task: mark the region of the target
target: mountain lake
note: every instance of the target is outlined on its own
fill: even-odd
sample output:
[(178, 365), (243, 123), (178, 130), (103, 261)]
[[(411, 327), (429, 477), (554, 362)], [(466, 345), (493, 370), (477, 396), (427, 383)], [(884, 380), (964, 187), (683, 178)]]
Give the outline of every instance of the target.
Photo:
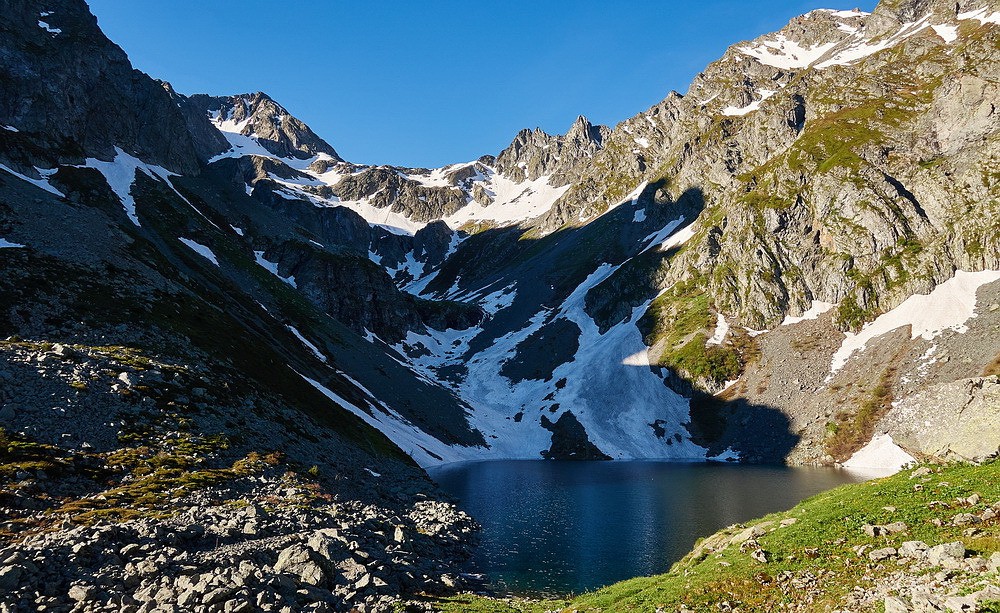
[(655, 461), (582, 462), (531, 460), (505, 460), (450, 464), (429, 469), (430, 476), (483, 526), (481, 544), (474, 560), (478, 571), (488, 575), (493, 588), (502, 593), (525, 595), (559, 595), (579, 593), (633, 577), (662, 573), (693, 548), (695, 541), (724, 527), (790, 508), (806, 498), (838, 486), (873, 476), (832, 468), (735, 465), (716, 463), (686, 463)]

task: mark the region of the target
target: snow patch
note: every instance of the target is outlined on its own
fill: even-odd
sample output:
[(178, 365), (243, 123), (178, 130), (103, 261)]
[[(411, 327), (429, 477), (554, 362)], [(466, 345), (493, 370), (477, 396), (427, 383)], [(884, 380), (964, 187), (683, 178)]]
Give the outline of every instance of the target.
[(870, 13), (862, 11), (858, 9), (848, 10), (831, 10), (827, 9), (833, 16), (842, 18), (861, 17), (870, 15)]
[(900, 471), (906, 466), (917, 461), (896, 444), (890, 435), (886, 434), (875, 435), (872, 440), (861, 449), (852, 455), (850, 459), (843, 463), (843, 467), (849, 469), (858, 469), (862, 471), (879, 471), (885, 474), (893, 474)]
[(501, 174), (491, 174), (490, 179), (485, 185), (492, 194), (493, 202), (487, 205), (474, 200), (451, 215), (443, 219), (453, 230), (471, 221), (490, 221), (502, 224), (514, 223), (538, 217), (549, 211), (553, 204), (568, 191), (570, 185), (555, 187), (549, 184), (549, 176), (543, 176), (533, 181), (515, 181)]
[(498, 312), (512, 305), (516, 297), (516, 293), (514, 283), (500, 290), (487, 295), (477, 300), (480, 306), (488, 313), (492, 316)]
[(709, 456), (705, 459), (712, 462), (738, 462), (742, 459), (738, 452), (730, 447), (714, 456)]
[(829, 58), (815, 65), (818, 70), (838, 65), (848, 65), (895, 45), (912, 36), (917, 34), (929, 25), (930, 13), (920, 20), (903, 24), (895, 34), (877, 42), (870, 41), (858, 36), (847, 46), (839, 50)]
[(1000, 24), (1000, 12), (996, 12), (988, 13), (985, 7), (977, 10), (961, 13), (957, 15), (957, 20), (967, 20), (974, 19), (978, 21), (983, 25), (989, 23)]
[(723, 342), (730, 328), (723, 314), (717, 312), (717, 324), (713, 336), (707, 341), (706, 345), (721, 345)]
[(293, 276), (283, 277), (279, 274), (277, 263), (266, 260), (263, 256), (264, 252), (262, 251), (254, 251), (256, 263), (267, 270), (280, 279), (292, 287), (297, 288), (296, 282)]
[(691, 223), (677, 231), (677, 228), (685, 221), (685, 217), (681, 216), (676, 220), (672, 221), (659, 231), (650, 235), (642, 240), (647, 243), (643, 251), (644, 252), (656, 247), (663, 251), (682, 246), (696, 234)]
[(6, 240), (6, 239), (0, 238), (0, 248), (24, 248), (26, 245), (10, 242)]
[(116, 147), (116, 155), (113, 161), (108, 162), (89, 157), (82, 167), (92, 168), (101, 172), (113, 192), (117, 195), (123, 206), (128, 217), (137, 227), (141, 226), (137, 215), (135, 202), (131, 192), (131, 188), (135, 180), (136, 172), (140, 170), (152, 178), (158, 178), (164, 181), (174, 189), (168, 178), (173, 174), (159, 166), (147, 164)]
[(0, 163), (0, 169), (1, 169), (17, 177), (22, 180), (27, 182), (48, 192), (61, 197), (65, 197), (65, 195), (50, 184), (48, 178), (59, 169), (50, 169), (52, 170), (34, 168), (42, 177), (41, 179), (33, 179), (27, 176), (17, 172)]
[(308, 340), (294, 327), (290, 325), (286, 325), (286, 326), (300, 342), (314, 354), (314, 356), (322, 362), (326, 363), (328, 359), (319, 349), (319, 348)]
[(206, 246), (186, 238), (179, 238), (178, 240), (197, 253), (210, 261), (216, 266), (220, 266), (219, 262), (214, 253)]
[[(57, 35), (63, 32), (61, 29), (52, 27), (46, 22), (42, 20), (38, 20), (38, 26), (44, 30), (54, 35)], [(45, 14), (41, 16), (46, 16)]]
[(317, 381), (299, 373), (295, 373), (333, 402), (357, 416), (374, 428), (378, 429), (418, 463), (422, 467), (426, 467), (473, 458), (482, 454), (481, 448), (467, 448), (448, 445), (421, 430), (383, 405), (379, 408), (369, 404), (371, 414), (359, 408)]
[(958, 30), (957, 26), (947, 25), (932, 25), (931, 27), (946, 43), (950, 43), (956, 40), (958, 36), (957, 32)]
[(761, 96), (761, 98), (752, 102), (747, 106), (739, 108), (732, 106), (728, 106), (722, 110), (722, 114), (728, 116), (742, 116), (754, 111), (758, 110), (763, 102), (778, 92), (775, 90), (771, 90), (759, 89), (758, 92)]
[(1, 125), (2, 129), (12, 132), (18, 132), (20, 131), (16, 128), (12, 126), (8, 125)]
[(238, 235), (242, 237), (244, 236), (244, 230), (238, 227), (231, 225), (230, 224), (230, 228)]
[(952, 278), (936, 287), (930, 294), (913, 295), (894, 309), (882, 315), (862, 328), (857, 334), (848, 333), (840, 348), (833, 356), (828, 381), (843, 367), (855, 352), (864, 350), (869, 341), (904, 326), (911, 326), (911, 339), (922, 338), (930, 341), (948, 329), (962, 334), (967, 331), (966, 322), (975, 315), (977, 289), (986, 284), (1000, 280), (1000, 271), (967, 272), (958, 270)]
[(787, 70), (806, 68), (818, 60), (839, 43), (835, 42), (820, 44), (809, 47), (803, 47), (798, 42), (788, 39), (784, 34), (779, 34), (772, 40), (767, 40), (757, 47), (740, 47), (739, 51), (746, 55), (754, 58), (765, 65)]
[(633, 222), (638, 223), (645, 221), (646, 217), (646, 211), (644, 207), (643, 209), (639, 209), (634, 212)]
[(791, 316), (786, 316), (780, 325), (782, 326), (791, 325), (804, 321), (817, 319), (819, 316), (828, 312), (838, 305), (820, 301), (813, 301), (810, 308), (801, 315), (797, 317)]

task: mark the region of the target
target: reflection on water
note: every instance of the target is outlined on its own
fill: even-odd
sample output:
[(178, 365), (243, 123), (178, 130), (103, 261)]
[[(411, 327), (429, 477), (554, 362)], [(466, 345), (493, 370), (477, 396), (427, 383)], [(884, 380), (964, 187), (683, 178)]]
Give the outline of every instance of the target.
[(696, 540), (726, 526), (787, 508), (812, 495), (860, 479), (857, 475), (835, 469), (689, 464), (638, 461), (624, 462), (492, 461), (449, 465), (429, 470), (431, 476), (483, 525), (482, 541), (476, 561), (479, 570), (488, 574), (496, 588), (514, 593), (535, 594), (561, 594), (587, 590), (627, 578), (664, 572), (690, 550)]

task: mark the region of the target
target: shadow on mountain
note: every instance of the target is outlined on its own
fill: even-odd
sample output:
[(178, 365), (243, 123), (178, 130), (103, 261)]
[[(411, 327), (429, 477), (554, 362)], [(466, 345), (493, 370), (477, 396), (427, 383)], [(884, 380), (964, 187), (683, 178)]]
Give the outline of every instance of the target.
[(742, 398), (727, 398), (725, 393), (717, 396), (693, 389), (689, 394), (691, 410), (691, 420), (687, 427), (693, 442), (708, 449), (708, 456), (715, 456), (730, 451), (737, 452), (742, 462), (758, 464), (782, 464), (801, 438), (791, 431), (789, 418), (776, 407), (751, 403)]
[[(558, 311), (575, 290), (605, 264), (617, 268), (586, 291), (584, 309), (597, 325), (601, 334), (633, 317), (634, 310), (655, 297), (663, 286), (671, 262), (681, 247), (666, 241), (694, 222), (705, 208), (704, 193), (698, 188), (689, 189), (673, 199), (662, 181), (647, 186), (636, 199), (622, 204), (581, 226), (564, 227), (544, 236), (519, 228), (490, 228), (469, 236), (456, 253), (441, 268), (436, 278), (428, 285), (427, 292), (440, 297), (457, 286), (459, 293), (485, 287), (484, 295), (502, 291), (517, 282), (512, 305), (498, 311), (471, 344), (465, 358), (470, 359), (506, 335), (521, 329), (544, 309), (549, 309), (545, 325), (528, 340), (547, 337), (552, 345), (565, 335), (565, 344), (572, 345), (579, 333), (575, 326), (560, 326)], [(693, 382), (659, 367), (638, 366), (663, 375), (666, 385), (691, 401), (691, 420), (686, 426), (694, 443), (709, 449), (709, 457), (731, 450), (739, 453), (743, 461), (755, 463), (782, 463), (796, 444), (799, 437), (790, 431), (788, 418), (776, 407), (750, 404), (742, 400), (728, 400), (699, 391)], [(531, 347), (518, 345), (515, 363), (506, 367), (506, 375), (521, 373), (527, 363), (543, 365), (549, 374), (560, 364), (573, 361), (575, 352), (529, 351)]]

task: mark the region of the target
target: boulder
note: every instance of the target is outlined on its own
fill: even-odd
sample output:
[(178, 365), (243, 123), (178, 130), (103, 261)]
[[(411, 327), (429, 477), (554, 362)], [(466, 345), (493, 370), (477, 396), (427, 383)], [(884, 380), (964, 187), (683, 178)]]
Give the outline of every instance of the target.
[(965, 555), (966, 549), (964, 545), (960, 540), (931, 547), (927, 552), (927, 560), (933, 566), (940, 566), (946, 568), (955, 568), (961, 565)]
[(301, 544), (295, 544), (282, 551), (274, 565), (275, 572), (293, 576), (303, 583), (310, 585), (319, 586), (328, 583), (328, 577), (320, 562), (321, 558), (312, 550)]

